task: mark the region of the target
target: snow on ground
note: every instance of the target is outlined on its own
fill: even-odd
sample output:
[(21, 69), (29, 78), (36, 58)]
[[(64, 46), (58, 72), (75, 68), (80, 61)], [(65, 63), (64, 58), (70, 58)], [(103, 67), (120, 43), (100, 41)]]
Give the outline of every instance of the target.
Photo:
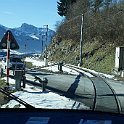
[[(45, 65), (44, 61), (37, 60), (36, 58), (26, 58), (25, 61), (29, 62), (33, 62), (31, 63), (35, 66), (42, 67), (42, 69), (44, 69), (55, 72), (58, 72), (58, 65), (57, 65), (46, 67), (43, 66)], [(96, 71), (85, 68), (81, 68), (83, 69), (90, 72), (103, 77), (113, 79), (114, 77), (114, 75), (104, 74), (105, 73), (96, 72)], [(73, 70), (66, 67), (64, 67), (62, 68), (64, 72), (66, 72), (70, 74), (79, 75), (79, 73), (78, 72)], [(90, 77), (92, 77), (94, 76), (89, 73), (84, 71), (81, 72)], [(48, 63), (48, 65), (51, 65), (51, 63)]]
[[(18, 91), (12, 94), (14, 95), (31, 105), (35, 107), (36, 108), (41, 108), (58, 109), (89, 109), (89, 107), (88, 107), (83, 104), (70, 99), (63, 96), (61, 96), (58, 94), (54, 93), (50, 91), (48, 91), (42, 92), (42, 90), (36, 87), (29, 85), (26, 84), (26, 88), (23, 88), (23, 91)], [(13, 107), (18, 106), (20, 108), (24, 108), (24, 106), (19, 104), (19, 103), (14, 100), (10, 100), (7, 104), (3, 105), (2, 108), (15, 108)], [(15, 86), (12, 84), (15, 84), (15, 80), (10, 78), (9, 80), (10, 84), (10, 85), (14, 86), (12, 88)], [(6, 80), (6, 78), (2, 78), (5, 80)]]
[[(49, 92), (34, 91), (33, 89), (32, 91), (27, 89), (23, 91), (19, 91), (12, 94), (23, 100), (29, 104), (35, 107), (36, 108), (42, 108), (57, 109), (79, 109), (78, 107), (78, 105), (76, 106), (74, 106), (75, 103), (76, 102), (67, 98), (54, 93), (49, 91)], [(16, 107), (19, 103), (14, 100), (11, 100), (10, 102), (5, 105), (2, 106), (2, 108), (6, 108), (7, 105), (10, 108), (14, 108), (15, 105)], [(81, 109), (88, 109), (88, 107), (84, 106), (80, 108)], [(24, 108), (23, 104), (22, 106), (21, 104), (20, 108)], [(80, 103), (76, 103), (78, 104), (79, 104)]]
[(94, 71), (94, 70), (83, 68), (85, 70), (93, 73), (100, 76), (107, 78), (113, 79), (115, 76), (113, 75), (106, 74), (99, 72)]
[[(78, 72), (71, 69), (67, 68), (63, 66), (62, 68), (63, 72), (70, 74), (76, 75), (80, 75), (79, 74)], [(59, 72), (58, 67), (58, 65), (53, 65), (55, 66), (52, 66), (41, 68), (44, 69), (54, 72)]]
[(37, 66), (40, 67), (44, 66), (44, 62), (36, 59), (37, 58), (30, 58), (28, 57), (24, 60), (27, 62), (31, 62), (33, 66)]
[[(45, 64), (44, 61), (37, 60), (36, 58), (26, 58), (25, 61), (27, 62), (31, 62), (33, 66), (42, 67), (42, 69), (44, 69), (54, 72), (58, 72), (59, 70), (58, 69), (58, 65), (54, 65), (52, 67), (50, 62), (49, 64), (48, 62), (48, 65), (51, 65), (47, 67), (44, 67)], [(70, 74), (79, 75), (79, 73), (78, 72), (68, 68), (64, 67), (62, 68), (64, 73), (65, 72), (66, 72)]]

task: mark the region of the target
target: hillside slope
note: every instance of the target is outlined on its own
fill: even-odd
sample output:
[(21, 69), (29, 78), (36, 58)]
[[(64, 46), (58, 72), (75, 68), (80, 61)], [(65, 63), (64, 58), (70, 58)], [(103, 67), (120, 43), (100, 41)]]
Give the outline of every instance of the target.
[[(83, 67), (95, 70), (101, 72), (108, 73), (110, 74), (114, 68), (115, 58), (115, 51), (116, 45), (113, 43), (102, 43), (96, 40), (97, 41), (95, 41), (91, 43), (88, 42), (83, 45), (83, 63), (82, 67)], [(80, 51), (79, 44), (75, 44), (75, 43), (69, 40), (64, 40), (58, 44), (55, 41), (50, 44), (48, 50), (49, 52), (48, 57), (49, 61), (59, 62), (62, 61), (67, 64), (71, 64), (78, 65), (79, 61), (79, 53)]]
[[(124, 1), (119, 1), (115, 3), (111, 2), (108, 6), (104, 7), (105, 3), (101, 4), (104, 6), (94, 6), (94, 10), (93, 11), (92, 7), (85, 6), (87, 2), (88, 1), (76, 0), (76, 2), (75, 3), (70, 5), (70, 9), (67, 10), (67, 15), (65, 16), (65, 20), (64, 20), (59, 24), (57, 28), (56, 35), (49, 47), (48, 52), (50, 62), (51, 61), (60, 62), (58, 61), (63, 61), (67, 63), (78, 65), (79, 62), (80, 48), (79, 44), (80, 40), (81, 28), (81, 24), (83, 24), (83, 59), (82, 57), (83, 63), (83, 67), (87, 68), (106, 73), (110, 73), (113, 71), (115, 63), (115, 53), (116, 47), (120, 46), (124, 46), (123, 44), (124, 40)], [(83, 18), (83, 21), (81, 21), (82, 19)], [(85, 4), (83, 3), (86, 2)], [(83, 12), (83, 16), (82, 15)]]

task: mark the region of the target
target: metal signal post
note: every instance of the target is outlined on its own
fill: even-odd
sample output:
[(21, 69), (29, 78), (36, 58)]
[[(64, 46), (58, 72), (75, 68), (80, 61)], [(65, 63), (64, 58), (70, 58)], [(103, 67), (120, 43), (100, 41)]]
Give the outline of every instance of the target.
[(45, 48), (47, 51), (47, 43), (48, 31), (48, 25), (44, 25), (45, 29), (45, 39), (46, 37), (45, 41), (46, 39), (45, 44)]
[(15, 50), (19, 49), (19, 46), (14, 37), (11, 31), (9, 29), (5, 34), (1, 40), (0, 45), (0, 49), (7, 49), (7, 53), (6, 60), (7, 64), (6, 62), (7, 66), (6, 69), (7, 83), (6, 82), (7, 87), (6, 87), (8, 90), (9, 86), (9, 69), (10, 55), (10, 49)]

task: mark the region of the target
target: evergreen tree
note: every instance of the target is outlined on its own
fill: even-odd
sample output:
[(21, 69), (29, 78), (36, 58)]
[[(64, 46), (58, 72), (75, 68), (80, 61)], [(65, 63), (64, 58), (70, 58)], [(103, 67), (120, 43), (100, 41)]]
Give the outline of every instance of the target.
[(112, 2), (112, 0), (104, 0), (104, 6), (107, 10)]
[(59, 4), (57, 6), (58, 10), (58, 14), (61, 16), (66, 16), (68, 8), (72, 5), (70, 4), (72, 4), (77, 1), (75, 0), (58, 0), (60, 1), (56, 3)]
[(59, 4), (57, 6), (58, 10), (58, 14), (61, 16), (65, 16), (67, 11), (67, 5), (65, 4), (67, 4), (66, 0), (59, 0), (61, 1), (56, 3)]
[(90, 7), (93, 11), (94, 12), (96, 13), (99, 12), (99, 8), (102, 6), (103, 0), (89, 0), (90, 6)]
[(95, 0), (94, 5), (94, 10), (95, 14), (96, 12), (100, 12), (99, 11), (100, 6), (103, 1), (104, 0)]

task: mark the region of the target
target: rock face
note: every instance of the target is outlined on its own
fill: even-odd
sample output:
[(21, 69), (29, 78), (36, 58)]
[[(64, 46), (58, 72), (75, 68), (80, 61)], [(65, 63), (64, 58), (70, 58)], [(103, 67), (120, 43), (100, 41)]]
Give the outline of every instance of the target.
[(0, 25), (0, 38), (1, 40), (4, 35), (4, 34), (7, 30), (11, 30), (14, 36), (20, 47), (20, 50), (19, 48), (18, 52), (35, 53), (40, 53), (44, 50), (46, 46), (48, 46), (51, 41), (52, 38), (55, 34), (56, 33), (52, 30), (48, 29), (47, 36), (46, 38), (46, 29), (44, 28), (39, 28), (32, 25), (31, 25), (24, 23), (20, 26), (22, 27), (14, 28), (11, 29), (4, 26)]

